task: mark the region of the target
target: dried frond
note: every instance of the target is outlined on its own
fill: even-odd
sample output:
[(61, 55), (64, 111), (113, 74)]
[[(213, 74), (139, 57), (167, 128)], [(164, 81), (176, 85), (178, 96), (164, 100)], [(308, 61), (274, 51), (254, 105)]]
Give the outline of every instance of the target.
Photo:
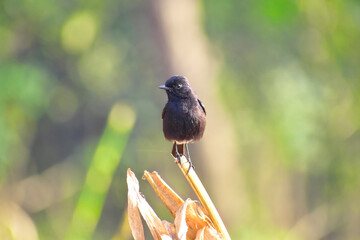
[(172, 239), (176, 240), (197, 239), (223, 239), (221, 234), (217, 231), (206, 210), (199, 202), (188, 199), (184, 201), (172, 190), (156, 172), (150, 173), (145, 170), (144, 178), (147, 179), (163, 203), (174, 217), (174, 223), (160, 220), (151, 208), (139, 191), (139, 185), (134, 173), (133, 174), (129, 168), (128, 173), (129, 203), (129, 222), (135, 239), (144, 239), (143, 227), (139, 215), (139, 210), (146, 222), (155, 240), (156, 239)]
[(156, 214), (139, 191), (139, 183), (134, 174), (129, 168), (127, 173), (128, 195), (128, 207), (129, 221), (133, 236), (136, 240), (140, 240), (145, 239), (144, 234), (143, 228), (139, 214), (139, 209), (142, 216), (147, 224), (149, 228), (151, 233), (156, 240), (167, 239), (172, 239), (166, 228), (163, 223)]
[(143, 178), (145, 178), (150, 184), (163, 203), (167, 208), (174, 218), (177, 211), (184, 202), (184, 200), (179, 197), (176, 193), (176, 192), (171, 189), (159, 175), (156, 171), (151, 173), (147, 171), (144, 171), (144, 175)]

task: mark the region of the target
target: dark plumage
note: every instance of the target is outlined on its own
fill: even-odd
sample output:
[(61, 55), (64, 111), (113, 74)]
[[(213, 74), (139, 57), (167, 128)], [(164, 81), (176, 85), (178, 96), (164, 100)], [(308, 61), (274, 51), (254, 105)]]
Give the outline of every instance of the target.
[(206, 111), (203, 105), (193, 90), (185, 77), (181, 76), (173, 76), (166, 81), (165, 85), (158, 87), (167, 91), (168, 101), (165, 106), (162, 113), (164, 135), (166, 139), (174, 143), (172, 153), (174, 156), (179, 157), (179, 155), (184, 154), (184, 148), (186, 147), (189, 160), (190, 162), (190, 157), (187, 146), (187, 143), (199, 140), (203, 135), (206, 123)]

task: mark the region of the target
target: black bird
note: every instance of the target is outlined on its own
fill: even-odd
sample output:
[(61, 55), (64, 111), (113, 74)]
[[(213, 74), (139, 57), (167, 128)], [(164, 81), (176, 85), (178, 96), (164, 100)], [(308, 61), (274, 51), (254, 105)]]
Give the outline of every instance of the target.
[(185, 146), (191, 169), (192, 165), (187, 143), (199, 140), (203, 135), (206, 123), (206, 111), (201, 101), (200, 101), (187, 80), (184, 76), (173, 76), (166, 81), (166, 84), (158, 87), (167, 91), (168, 100), (162, 112), (163, 126), (163, 132), (166, 139), (174, 143), (173, 145), (172, 152), (173, 156), (179, 159), (181, 155), (184, 155)]

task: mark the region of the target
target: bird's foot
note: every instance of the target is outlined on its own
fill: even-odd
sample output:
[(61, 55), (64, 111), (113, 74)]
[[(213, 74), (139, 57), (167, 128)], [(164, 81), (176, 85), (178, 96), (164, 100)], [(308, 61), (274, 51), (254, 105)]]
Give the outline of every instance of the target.
[(176, 158), (175, 162), (181, 164), (181, 157), (184, 155), (177, 153), (176, 154)]
[[(186, 173), (186, 175), (188, 174), (191, 168), (195, 169), (195, 167), (192, 162), (191, 159), (186, 157), (187, 156), (179, 153), (177, 153), (175, 157), (176, 161), (175, 159), (175, 163), (183, 165), (183, 164), (187, 162), (189, 165), (188, 169)], [(182, 163), (181, 161), (181, 157), (183, 157), (184, 155), (187, 161)]]
[(187, 158), (187, 162), (189, 163), (188, 171), (187, 169), (186, 176), (188, 174), (191, 168), (195, 169), (195, 168), (190, 158)]

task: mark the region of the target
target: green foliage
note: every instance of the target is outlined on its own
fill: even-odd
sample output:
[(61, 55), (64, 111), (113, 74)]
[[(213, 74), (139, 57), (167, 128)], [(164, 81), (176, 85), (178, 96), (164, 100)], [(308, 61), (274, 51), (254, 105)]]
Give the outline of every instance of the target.
[(131, 130), (132, 130), (135, 120), (135, 114), (131, 108), (126, 105), (119, 103), (113, 106), (108, 119), (108, 125), (105, 129), (98, 145), (95, 151), (93, 159), (88, 169), (84, 185), (80, 195), (68, 230), (64, 239), (90, 239), (98, 222), (104, 203), (109, 188), (115, 171), (123, 154)]
[[(238, 145), (245, 161), (240, 170), (250, 186), (256, 186), (246, 193), (251, 196), (251, 211), (249, 215), (254, 216), (260, 208), (262, 213), (269, 211), (268, 205), (272, 201), (263, 199), (263, 189), (272, 189), (271, 195), (278, 190), (284, 193), (290, 184), (294, 196), (303, 195), (305, 199), (296, 198), (292, 204), (305, 207), (307, 213), (320, 206), (328, 206), (324, 229), (313, 229), (313, 232), (324, 231), (323, 236), (326, 240), (326, 234), (337, 234), (343, 230), (333, 228), (332, 220), (341, 218), (358, 220), (359, 211), (349, 212), (347, 205), (354, 206), (354, 200), (359, 201), (359, 179), (355, 176), (360, 167), (355, 159), (360, 159), (360, 152), (356, 146), (359, 142), (360, 116), (358, 109), (359, 83), (358, 79), (360, 58), (352, 58), (353, 54), (358, 55), (359, 48), (355, 42), (360, 36), (359, 28), (352, 28), (358, 22), (354, 12), (359, 12), (360, 6), (352, 1), (328, 1), (324, 2), (298, 1), (261, 1), (244, 2), (228, 1), (222, 4), (215, 1), (204, 1), (207, 14), (206, 25), (211, 40), (225, 53), (222, 72), (219, 77), (220, 93), (237, 127)], [(262, 214), (254, 220), (254, 224), (265, 221)], [(347, 232), (349, 238), (356, 238), (356, 232)], [(241, 234), (247, 235), (249, 229), (244, 229)], [(264, 239), (252, 235), (249, 239)], [(274, 186), (274, 182), (279, 184), (278, 179), (282, 179), (280, 185)], [(264, 175), (271, 178), (263, 181)], [(241, 235), (238, 239), (248, 239)], [(287, 174), (281, 172), (286, 168)], [(335, 220), (336, 224), (343, 224)], [(266, 238), (271, 238), (271, 233)]]
[(31, 140), (31, 136), (36, 127), (36, 123), (45, 111), (48, 104), (48, 91), (52, 83), (50, 75), (47, 71), (33, 65), (14, 63), (3, 64), (0, 68), (0, 81), (1, 85), (0, 92), (0, 130), (2, 134), (0, 136), (0, 179), (4, 178), (9, 170), (15, 164), (27, 158), (22, 153)]

